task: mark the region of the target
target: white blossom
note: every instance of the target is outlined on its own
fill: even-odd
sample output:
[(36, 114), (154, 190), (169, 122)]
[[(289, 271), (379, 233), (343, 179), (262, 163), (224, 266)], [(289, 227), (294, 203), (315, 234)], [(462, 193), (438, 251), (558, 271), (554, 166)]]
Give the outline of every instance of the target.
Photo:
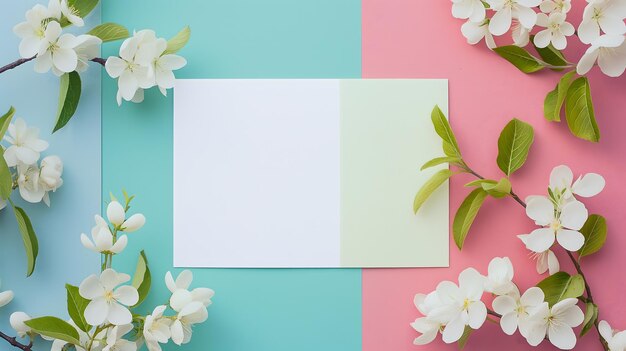
[(445, 326), (444, 324), (428, 317), (429, 313), (433, 310), (442, 307), (443, 305), (435, 290), (427, 295), (423, 294), (415, 294), (414, 303), (417, 308), (424, 317), (417, 318), (415, 321), (410, 324), (412, 328), (421, 334), (421, 335), (414, 339), (414, 345), (424, 345), (432, 342)]
[(30, 331), (31, 333), (31, 328), (24, 323), (32, 318), (29, 315), (23, 312), (19, 311), (20, 312), (15, 312), (11, 314), (9, 320), (11, 327), (15, 330), (17, 334), (20, 338), (24, 338)]
[(171, 338), (174, 343), (178, 345), (186, 344), (191, 340), (192, 332), (192, 325), (205, 322), (208, 316), (207, 308), (199, 301), (193, 301), (185, 306), (177, 315), (170, 328), (171, 332)]
[(549, 16), (543, 13), (538, 14), (537, 19), (537, 25), (546, 28), (535, 35), (534, 40), (535, 45), (540, 48), (544, 48), (551, 44), (558, 50), (562, 50), (566, 48), (567, 44), (567, 36), (570, 36), (574, 34), (575, 30), (573, 25), (566, 21), (566, 14), (558, 12), (552, 12)]
[(49, 145), (46, 141), (39, 139), (39, 128), (30, 128), (22, 118), (17, 118), (14, 123), (11, 123), (8, 128), (7, 133), (4, 138), (10, 145), (4, 152), (5, 161), (9, 167), (13, 167), (20, 163), (27, 165), (35, 164), (39, 159), (41, 152), (47, 149)]
[(605, 34), (612, 35), (621, 35), (626, 33), (626, 25), (623, 20), (626, 16), (626, 0), (589, 0), (587, 5), (583, 13), (583, 18), (578, 29), (578, 36), (581, 41), (586, 44), (590, 44), (601, 35), (601, 29)]
[(610, 351), (626, 351), (626, 331), (621, 331), (612, 329), (608, 322), (604, 320), (599, 322), (598, 327), (599, 332), (602, 337), (607, 342)]
[(126, 220), (126, 215), (124, 207), (117, 201), (111, 201), (107, 207), (107, 216), (110, 222), (120, 230), (126, 232), (133, 232), (141, 228), (145, 223), (145, 216), (142, 214), (135, 214), (130, 217)]
[(550, 188), (553, 193), (563, 193), (563, 197), (566, 199), (570, 199), (574, 195), (585, 197), (591, 197), (600, 193), (605, 188), (605, 180), (601, 175), (594, 173), (589, 173), (582, 175), (575, 181), (573, 181), (574, 178), (573, 173), (569, 167), (565, 165), (560, 165), (553, 169), (550, 176)]
[(146, 316), (143, 330), (143, 334), (147, 347), (149, 351), (161, 351), (161, 344), (167, 343), (171, 336), (170, 326), (173, 322), (169, 319), (162, 316), (167, 307), (164, 305), (156, 307), (151, 315)]
[[(556, 273), (560, 270), (560, 265), (558, 259), (552, 250), (549, 249), (541, 252), (535, 252), (531, 250), (533, 252), (532, 256), (536, 261), (536, 269), (539, 274), (543, 274), (548, 271), (550, 276)], [(527, 240), (528, 234), (522, 234), (517, 237), (525, 244), (527, 248)]]
[(79, 35), (76, 39), (76, 46), (73, 48), (77, 55), (77, 64), (76, 71), (80, 73), (86, 71), (90, 60), (99, 56), (100, 48), (102, 41), (100, 38), (90, 35)]
[(519, 290), (515, 289), (510, 295), (502, 295), (495, 298), (492, 304), (495, 312), (501, 314), (500, 324), (503, 331), (508, 335), (513, 335), (518, 328), (523, 336), (527, 337), (529, 332), (529, 327), (528, 318), (531, 314), (529, 312), (536, 308), (544, 302), (544, 293), (539, 287), (532, 287), (525, 292), (520, 296)]
[(96, 226), (91, 229), (92, 241), (85, 234), (81, 234), (81, 244), (88, 249), (100, 253), (111, 253), (118, 254), (123, 251), (127, 244), (128, 240), (126, 235), (121, 236), (114, 242), (112, 234), (108, 226), (102, 217), (95, 215)]
[(495, 257), (490, 262), (488, 268), (488, 275), (485, 284), (485, 290), (496, 295), (505, 295), (517, 290), (517, 288), (512, 281), (514, 274), (514, 269), (509, 257)]
[(577, 73), (583, 75), (589, 72), (596, 62), (603, 73), (608, 76), (613, 77), (617, 77), (622, 75), (626, 69), (626, 41), (624, 35), (612, 35), (606, 34), (598, 37), (592, 41), (590, 46), (581, 58), (577, 65)]
[(525, 27), (519, 23), (519, 21), (514, 20), (512, 27), (512, 37), (515, 45), (521, 47), (525, 47), (529, 43), (530, 37), (530, 30)]
[(19, 192), (22, 198), (26, 201), (32, 203), (38, 203), (43, 200), (46, 192), (39, 182), (40, 172), (39, 168), (36, 164), (32, 165), (18, 164), (17, 169), (17, 175), (18, 173), (17, 181)]
[(125, 325), (117, 326), (108, 329), (104, 345), (101, 351), (136, 351), (137, 347), (136, 343), (123, 339), (123, 336), (129, 333), (133, 328), (133, 324), (127, 324)]
[(528, 320), (529, 325), (528, 334), (526, 338), (528, 342), (531, 346), (536, 346), (540, 344), (546, 336), (553, 345), (563, 350), (571, 350), (576, 344), (576, 335), (572, 328), (579, 326), (584, 321), (584, 315), (581, 309), (576, 305), (578, 301), (576, 298), (568, 298), (556, 303), (550, 308), (547, 302), (543, 303), (532, 312)]
[(130, 276), (122, 273), (118, 273), (112, 269), (106, 269), (99, 276), (93, 275), (86, 278), (79, 286), (79, 292), (82, 297), (91, 300), (87, 306), (84, 315), (87, 322), (91, 325), (99, 325), (103, 323), (108, 322), (114, 325), (123, 325), (131, 323), (132, 319), (131, 313), (126, 306), (131, 306), (137, 303), (138, 299), (138, 291), (131, 285), (118, 286), (130, 280)]
[(45, 191), (55, 191), (62, 186), (63, 182), (62, 178), (63, 170), (63, 163), (61, 159), (57, 156), (48, 156), (42, 159), (40, 167), (40, 183)]
[(489, 22), (489, 31), (494, 35), (501, 35), (505, 33), (511, 28), (513, 18), (518, 19), (519, 21), (525, 28), (530, 29), (535, 25), (537, 18), (537, 14), (532, 8), (540, 5), (541, 0), (486, 0), (492, 9), (496, 12)]
[(472, 22), (481, 22), (485, 20), (486, 14), (486, 10), (484, 5), (481, 0), (452, 0), (452, 13), (453, 17), (461, 19), (468, 19)]
[(214, 290), (207, 288), (196, 288), (190, 291), (189, 288), (193, 280), (193, 273), (189, 270), (183, 270), (174, 281), (171, 272), (168, 271), (165, 276), (165, 284), (172, 294), (170, 301), (170, 305), (177, 313), (183, 310), (185, 306), (193, 302), (201, 302), (206, 308), (212, 303), (211, 299), (214, 295)]
[(137, 60), (136, 55), (139, 49), (140, 39), (136, 35), (125, 40), (120, 47), (119, 57), (112, 56), (107, 59), (105, 66), (107, 73), (113, 78), (118, 78), (118, 88), (117, 101), (120, 106), (122, 99), (129, 101), (133, 99), (138, 89), (146, 89), (152, 87), (154, 78), (151, 74), (149, 66), (143, 65)]
[(535, 252), (543, 252), (549, 249), (554, 244), (555, 240), (565, 249), (571, 251), (576, 251), (580, 249), (584, 243), (584, 237), (579, 231), (587, 220), (588, 212), (584, 205), (580, 202), (575, 200), (567, 203), (556, 211), (553, 203), (547, 198), (543, 196), (532, 196), (527, 201), (526, 213), (529, 217), (534, 220), (536, 224), (545, 227), (532, 231), (526, 238), (526, 244), (527, 248)]
[[(72, 24), (78, 27), (82, 27), (84, 25), (84, 21), (83, 20), (78, 12), (73, 6), (69, 5), (67, 0), (61, 0), (60, 4), (60, 8), (61, 12), (66, 19)], [(53, 0), (57, 2), (59, 1), (57, 0)]]
[(51, 21), (46, 28), (43, 42), (35, 59), (35, 63), (34, 67), (36, 72), (41, 73), (48, 72), (51, 68), (53, 73), (59, 76), (65, 73), (72, 72), (77, 68), (78, 62), (78, 58), (74, 49), (78, 43), (75, 36), (68, 34), (61, 35), (62, 29), (59, 23), (55, 21)]
[(481, 23), (471, 22), (473, 21), (468, 21), (461, 26), (461, 31), (463, 35), (467, 40), (468, 44), (474, 45), (478, 43), (484, 39), (486, 44), (488, 48), (492, 49), (496, 47), (496, 44), (493, 37), (489, 30), (488, 24), (487, 20)]
[[(0, 291), (0, 308), (5, 306), (10, 303), (13, 299), (14, 297), (14, 293), (10, 290), (6, 290), (8, 291)], [(0, 288), (1, 286), (1, 281), (0, 283)]]
[(568, 13), (571, 8), (571, 0), (544, 0), (540, 5), (540, 10), (545, 13), (556, 13), (554, 12), (563, 13)]
[(19, 53), (22, 58), (30, 58), (36, 55), (45, 41), (46, 19), (51, 17), (50, 12), (46, 7), (40, 4), (39, 3), (25, 13), (26, 21), (20, 23), (13, 27), (13, 31), (21, 40), (19, 47)]

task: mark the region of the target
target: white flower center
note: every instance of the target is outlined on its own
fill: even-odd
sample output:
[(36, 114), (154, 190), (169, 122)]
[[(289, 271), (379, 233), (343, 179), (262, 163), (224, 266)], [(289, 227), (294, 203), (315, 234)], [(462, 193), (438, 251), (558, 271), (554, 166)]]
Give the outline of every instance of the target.
[(109, 291), (111, 290), (107, 291), (106, 291), (104, 295), (105, 300), (107, 303), (111, 303), (115, 301), (114, 295), (113, 291)]
[(555, 232), (562, 228), (562, 226), (559, 220), (557, 219), (556, 219), (551, 223), (550, 224), (549, 228)]
[(472, 301), (466, 298), (463, 303), (463, 310), (468, 310), (470, 306), (472, 303)]
[(597, 7), (595, 7), (594, 6), (593, 11), (592, 19), (596, 21), (599, 21), (603, 16), (602, 10)]

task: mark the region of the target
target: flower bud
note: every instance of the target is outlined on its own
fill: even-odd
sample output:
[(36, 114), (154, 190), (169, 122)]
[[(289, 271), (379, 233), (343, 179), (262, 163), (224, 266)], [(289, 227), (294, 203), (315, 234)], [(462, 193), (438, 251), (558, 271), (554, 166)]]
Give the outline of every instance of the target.
[(11, 327), (15, 330), (20, 337), (25, 337), (27, 333), (31, 331), (30, 327), (29, 327), (24, 323), (32, 318), (29, 315), (23, 312), (16, 312), (10, 315), (10, 323)]
[(123, 206), (117, 201), (111, 201), (107, 207), (107, 215), (108, 219), (113, 225), (118, 226), (124, 222), (125, 218), (125, 211)]
[(61, 159), (57, 156), (46, 156), (41, 162), (41, 169), (40, 174), (39, 181), (43, 188), (47, 191), (54, 191), (62, 185), (63, 181), (61, 177), (63, 172), (63, 163)]

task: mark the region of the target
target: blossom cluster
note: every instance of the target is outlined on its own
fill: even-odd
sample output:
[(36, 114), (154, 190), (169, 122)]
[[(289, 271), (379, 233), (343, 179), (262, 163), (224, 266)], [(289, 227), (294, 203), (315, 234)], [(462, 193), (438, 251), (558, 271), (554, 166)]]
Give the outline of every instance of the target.
[[(414, 301), (417, 308), (423, 316), (415, 320), (411, 325), (420, 335), (414, 340), (414, 344), (421, 345), (431, 343), (441, 333), (444, 343), (452, 343), (460, 340), (467, 329), (479, 329), (487, 319), (488, 313), (500, 318), (500, 327), (506, 335), (513, 335), (517, 330), (526, 339), (529, 345), (536, 346), (546, 339), (559, 349), (568, 350), (575, 347), (577, 339), (573, 329), (584, 322), (584, 312), (578, 307), (576, 298), (565, 298), (551, 305), (546, 300), (543, 290), (538, 287), (531, 287), (522, 293), (513, 282), (514, 270), (512, 263), (507, 257), (496, 257), (489, 263), (487, 276), (483, 276), (473, 268), (468, 268), (460, 273), (457, 284), (450, 281), (444, 281), (438, 284), (435, 291), (428, 294), (416, 294)], [(602, 333), (612, 351), (623, 351), (626, 347), (626, 332), (612, 330), (606, 321), (601, 321)], [(488, 310), (482, 299), (486, 292), (495, 296), (492, 302), (492, 310)]]
[(517, 235), (537, 260), (537, 270), (540, 275), (548, 271), (550, 275), (559, 271), (559, 263), (554, 253), (551, 249), (556, 242), (566, 250), (573, 252), (578, 251), (583, 245), (585, 240), (580, 230), (588, 219), (588, 211), (583, 203), (577, 200), (577, 196), (587, 198), (597, 195), (604, 189), (605, 181), (601, 175), (594, 173), (589, 173), (581, 176), (574, 181), (573, 171), (566, 165), (561, 165), (554, 168), (551, 173), (548, 190), (550, 196), (531, 196), (526, 199), (527, 204), (526, 209), (527, 216), (533, 220), (541, 227), (528, 234)]
[(144, 90), (157, 86), (163, 95), (167, 95), (167, 89), (173, 88), (175, 78), (173, 71), (186, 66), (186, 61), (183, 57), (167, 52), (167, 40), (163, 38), (158, 38), (153, 30), (142, 30), (134, 33), (132, 37), (125, 40), (120, 47), (119, 56), (112, 56), (107, 59), (105, 67), (108, 74), (113, 78), (118, 78), (118, 84), (117, 101), (120, 106), (123, 101), (142, 102), (144, 98)]
[[(50, 201), (49, 192), (53, 192), (62, 186), (63, 161), (57, 156), (46, 156), (39, 162), (41, 152), (45, 151), (49, 145), (46, 141), (39, 139), (39, 128), (29, 127), (23, 119), (17, 118), (14, 123), (10, 124), (4, 139), (8, 144), (4, 152), (4, 158), (7, 165), (11, 170), (14, 186), (18, 188), (21, 196), (26, 202), (37, 203), (42, 201), (50, 207)], [(6, 208), (6, 201), (0, 198), (0, 209)]]
[[(145, 223), (145, 217), (139, 213), (126, 217), (131, 198), (127, 198), (126, 207), (115, 199), (107, 205), (106, 218), (95, 215), (95, 226), (91, 229), (92, 241), (85, 234), (81, 234), (81, 242), (87, 249), (103, 254), (105, 258), (105, 264), (99, 274), (93, 274), (84, 279), (78, 287), (78, 294), (86, 302), (81, 313), (88, 328), (80, 328), (74, 319), (67, 320), (68, 325), (74, 328), (79, 336), (79, 343), (71, 345), (65, 338), (56, 339), (28, 325), (30, 321), (36, 320), (24, 312), (15, 312), (10, 317), (10, 323), (19, 337), (33, 337), (39, 333), (44, 339), (52, 341), (52, 350), (63, 350), (70, 346), (82, 351), (110, 351), (114, 350), (135, 351), (145, 344), (149, 351), (161, 351), (161, 345), (171, 341), (178, 345), (188, 343), (192, 336), (192, 325), (204, 322), (208, 316), (207, 308), (211, 305), (214, 291), (203, 287), (190, 289), (193, 278), (192, 272), (187, 270), (181, 272), (175, 280), (170, 271), (165, 274), (165, 284), (171, 294), (167, 304), (155, 307), (151, 314), (144, 316), (133, 313), (133, 308), (142, 301), (137, 285), (129, 284), (130, 275), (111, 269), (112, 256), (119, 254), (124, 250), (127, 244), (127, 235), (121, 233), (130, 233), (141, 229)], [(174, 312), (170, 315), (165, 314), (169, 310)], [(5, 299), (2, 293), (0, 298)]]
[(454, 17), (468, 20), (460, 27), (469, 44), (476, 44), (484, 39), (488, 47), (492, 49), (496, 47), (494, 36), (500, 36), (510, 31), (514, 45), (522, 47), (528, 45), (534, 29), (539, 28), (534, 32), (533, 44), (539, 48), (545, 48), (551, 45), (558, 50), (566, 49), (568, 43), (568, 38), (576, 34), (582, 43), (590, 45), (577, 64), (577, 72), (582, 75), (587, 73), (594, 65), (596, 61), (604, 74), (613, 77), (621, 76), (626, 69), (626, 43), (625, 39), (626, 29), (626, 0), (588, 0), (578, 30), (568, 20), (567, 16), (572, 6), (569, 0), (453, 0), (452, 13)]
[(13, 28), (14, 33), (22, 39), (19, 45), (19, 52), (22, 58), (29, 59), (35, 56), (35, 72), (45, 73), (51, 70), (55, 75), (59, 76), (73, 71), (82, 72), (87, 69), (88, 61), (96, 57), (99, 52), (99, 45), (103, 42), (98, 37), (86, 34), (76, 36), (69, 33), (63, 33), (62, 20), (66, 20), (75, 26), (82, 27), (84, 22), (75, 9), (65, 0), (50, 0), (48, 6), (38, 4), (26, 12), (26, 21), (18, 24)]

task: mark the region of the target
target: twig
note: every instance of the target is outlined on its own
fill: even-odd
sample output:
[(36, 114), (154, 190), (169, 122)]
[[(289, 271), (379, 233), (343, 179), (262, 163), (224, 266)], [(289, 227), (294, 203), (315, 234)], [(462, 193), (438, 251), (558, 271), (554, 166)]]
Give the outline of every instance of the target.
[(6, 341), (11, 345), (14, 347), (24, 351), (32, 351), (32, 342), (28, 344), (23, 344), (18, 341), (15, 337), (11, 337), (7, 335), (0, 331), (0, 338), (4, 339)]
[[(510, 193), (511, 197), (522, 206), (525, 208), (526, 204), (511, 188)], [(470, 168), (465, 164), (462, 168), (466, 170), (469, 173), (482, 180), (486, 179), (485, 178)]]
[(502, 318), (502, 315), (501, 315), (494, 311), (488, 308), (487, 307), (487, 312), (488, 314), (498, 318)]
[(101, 57), (97, 57), (90, 60), (93, 62), (94, 62), (98, 63), (104, 67), (106, 63), (106, 59), (100, 58)]
[(5, 72), (6, 71), (13, 69), (21, 65), (34, 59), (36, 57), (34, 56), (30, 58), (23, 58), (19, 59), (0, 68), (0, 74)]

